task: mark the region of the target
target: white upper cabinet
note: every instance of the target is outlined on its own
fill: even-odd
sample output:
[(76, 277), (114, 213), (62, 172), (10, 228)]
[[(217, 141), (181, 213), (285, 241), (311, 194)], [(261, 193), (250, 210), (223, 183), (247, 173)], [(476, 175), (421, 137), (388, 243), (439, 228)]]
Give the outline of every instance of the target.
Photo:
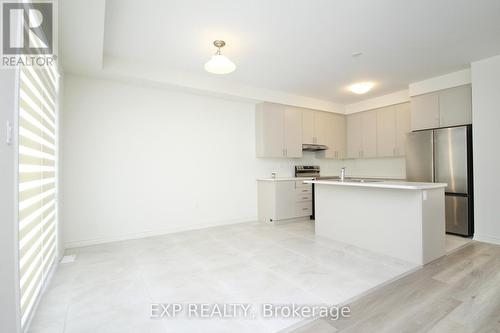
[(284, 107), (278, 104), (266, 103), (256, 105), (256, 153), (258, 157), (284, 157), (284, 151), (283, 142), (284, 130), (283, 113)]
[(472, 92), (470, 84), (462, 86), (444, 90), (440, 92), (439, 100), (440, 108), (440, 127), (445, 127), (463, 125), (472, 123)]
[(327, 124), (329, 115), (327, 112), (317, 111), (304, 109), (302, 112), (302, 144), (318, 144), (327, 145), (328, 138), (330, 129)]
[(361, 156), (362, 146), (362, 138), (361, 117), (361, 113), (354, 113), (356, 114), (351, 114), (347, 116), (346, 124), (347, 132), (347, 158), (359, 158), (363, 156)]
[(376, 111), (361, 112), (361, 119), (362, 143), (361, 158), (368, 158), (377, 157), (377, 115)]
[(407, 134), (411, 131), (410, 126), (411, 128), (411, 119), (410, 103), (404, 103), (395, 106), (396, 112), (396, 156), (406, 156), (406, 142)]
[(370, 158), (377, 157), (377, 111), (375, 110), (358, 113), (347, 116), (347, 158)]
[(271, 103), (261, 103), (256, 106), (256, 153), (257, 157), (285, 157), (298, 158), (302, 157), (302, 117), (301, 110), (293, 108), (289, 108), (283, 105)]
[(381, 157), (405, 156), (406, 135), (410, 130), (410, 110), (409, 103), (405, 103), (397, 105), (382, 108), (377, 110), (377, 156)]
[(463, 125), (472, 123), (472, 112), (471, 89), (471, 85), (466, 85), (417, 96), (411, 98), (411, 130), (417, 130)]
[(314, 111), (314, 133), (315, 143), (318, 144), (327, 145), (330, 132), (333, 130), (329, 125), (331, 125), (330, 118), (330, 114), (326, 112)]
[(377, 110), (377, 141), (377, 156), (382, 157), (396, 156), (396, 106), (390, 106), (383, 108)]
[(283, 146), (285, 150), (286, 157), (294, 158), (298, 158), (302, 157), (302, 114), (301, 110), (287, 107), (284, 111), (284, 142)]
[(414, 130), (427, 129), (439, 127), (439, 92), (427, 94), (416, 96), (411, 98), (411, 129)]
[(345, 158), (346, 140), (346, 119), (344, 115), (337, 114), (331, 113), (324, 113), (325, 134), (324, 143), (328, 148), (320, 153), (320, 157), (324, 158), (335, 159), (341, 159)]
[(333, 127), (333, 138), (331, 142), (331, 145), (327, 151), (329, 151), (332, 158), (338, 159), (342, 159), (346, 157), (346, 117), (343, 115), (332, 114), (331, 118)]
[(314, 131), (314, 115), (315, 111), (309, 110), (303, 110), (302, 113), (302, 143), (307, 144), (313, 144), (317, 142), (315, 142)]

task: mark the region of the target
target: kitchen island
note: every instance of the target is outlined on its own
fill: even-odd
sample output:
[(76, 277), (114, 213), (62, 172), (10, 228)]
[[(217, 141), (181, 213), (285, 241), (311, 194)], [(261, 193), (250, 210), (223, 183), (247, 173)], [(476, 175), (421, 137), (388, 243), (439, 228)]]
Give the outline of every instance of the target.
[(314, 180), (304, 182), (314, 184), (315, 192), (315, 227), (316, 235), (354, 245), (359, 247), (421, 265), (425, 264), (438, 258), (445, 254), (445, 201), (444, 190), (447, 184), (439, 183), (423, 183), (392, 181), (377, 181), (347, 180), (343, 182), (336, 180)]

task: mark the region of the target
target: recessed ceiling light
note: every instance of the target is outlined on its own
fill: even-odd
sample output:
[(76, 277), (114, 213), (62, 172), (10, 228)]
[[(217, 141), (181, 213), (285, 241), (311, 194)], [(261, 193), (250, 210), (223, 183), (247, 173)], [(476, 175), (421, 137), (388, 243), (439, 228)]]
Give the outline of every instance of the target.
[(371, 90), (374, 86), (375, 84), (372, 82), (359, 82), (361, 83), (356, 83), (351, 85), (349, 88), (350, 91), (357, 94), (364, 94)]
[(218, 49), (217, 51), (205, 65), (205, 70), (211, 73), (216, 74), (227, 74), (232, 72), (236, 69), (236, 65), (228, 59), (228, 58), (221, 54), (221, 48), (227, 44), (222, 40), (217, 40), (213, 43)]

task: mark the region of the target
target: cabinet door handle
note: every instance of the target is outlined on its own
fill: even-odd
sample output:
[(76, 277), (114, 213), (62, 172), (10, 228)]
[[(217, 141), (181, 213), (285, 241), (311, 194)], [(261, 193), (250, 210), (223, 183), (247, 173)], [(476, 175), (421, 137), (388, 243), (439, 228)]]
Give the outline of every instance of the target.
[(310, 209), (308, 208), (304, 208), (301, 210), (305, 210), (303, 211)]
[(393, 156), (396, 156), (397, 155), (396, 150), (396, 148), (393, 148)]

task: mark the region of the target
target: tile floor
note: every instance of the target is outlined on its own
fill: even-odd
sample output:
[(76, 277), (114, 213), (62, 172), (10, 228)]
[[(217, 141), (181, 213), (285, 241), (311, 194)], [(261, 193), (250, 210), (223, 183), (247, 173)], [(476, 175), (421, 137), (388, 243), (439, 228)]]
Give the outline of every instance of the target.
[[(218, 227), (68, 250), (66, 254), (76, 254), (76, 262), (60, 265), (43, 296), (30, 328), (30, 332), (93, 332), (275, 332), (296, 324), (303, 319), (261, 318), (260, 309), (262, 303), (297, 304), (338, 304), (359, 295), (376, 286), (391, 280), (412, 269), (414, 265), (347, 245), (314, 236), (314, 222), (306, 221), (279, 225), (248, 223)], [(251, 303), (253, 316), (249, 318), (225, 319), (194, 319), (183, 316), (172, 319), (150, 319), (151, 303)]]

